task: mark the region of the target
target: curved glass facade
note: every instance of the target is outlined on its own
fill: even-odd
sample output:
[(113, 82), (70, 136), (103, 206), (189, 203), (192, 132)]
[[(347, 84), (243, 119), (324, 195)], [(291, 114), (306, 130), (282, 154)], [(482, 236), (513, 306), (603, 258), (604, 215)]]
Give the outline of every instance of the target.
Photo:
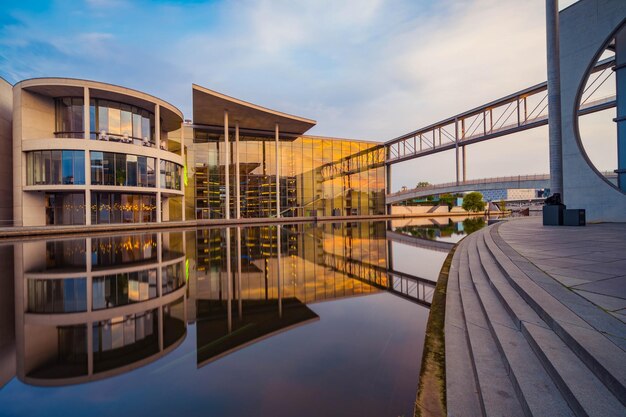
[(81, 97), (66, 97), (64, 98), (59, 98), (55, 100), (55, 130), (54, 134), (56, 138), (84, 138), (84, 99)]
[(149, 157), (107, 152), (93, 151), (90, 153), (91, 165), (91, 185), (98, 185), (130, 186), (147, 187), (156, 187), (155, 167), (157, 159)]
[(86, 278), (76, 278), (72, 279), (28, 279), (28, 286), (27, 290), (28, 298), (28, 311), (35, 313), (60, 313), (83, 312), (87, 310), (86, 299)]
[(90, 99), (90, 139), (119, 141), (144, 146), (155, 146), (155, 132), (154, 113), (150, 111), (134, 106), (114, 101), (98, 99)]
[(179, 165), (169, 161), (162, 160), (160, 163), (160, 180), (161, 188), (181, 190), (181, 175), (182, 167)]
[(92, 306), (94, 310), (112, 308), (155, 298), (158, 296), (157, 287), (157, 269), (149, 269), (140, 271), (101, 276), (93, 278)]
[(91, 192), (91, 218), (92, 224), (128, 223), (151, 222), (157, 222), (156, 216), (157, 202), (155, 195), (123, 193)]
[(85, 185), (85, 160), (84, 151), (76, 150), (45, 150), (43, 151), (35, 151), (27, 153), (27, 185)]

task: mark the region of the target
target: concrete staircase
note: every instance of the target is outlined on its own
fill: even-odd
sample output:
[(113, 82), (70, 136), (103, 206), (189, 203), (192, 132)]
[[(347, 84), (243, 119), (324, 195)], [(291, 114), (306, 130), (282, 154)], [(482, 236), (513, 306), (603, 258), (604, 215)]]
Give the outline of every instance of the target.
[(597, 322), (610, 323), (617, 319), (570, 291), (516, 252), (498, 235), (499, 223), (467, 236), (457, 247), (449, 274), (446, 301), (445, 330), (446, 394), (448, 417), (475, 416), (597, 416), (601, 417), (626, 416), (626, 352), (593, 325)]

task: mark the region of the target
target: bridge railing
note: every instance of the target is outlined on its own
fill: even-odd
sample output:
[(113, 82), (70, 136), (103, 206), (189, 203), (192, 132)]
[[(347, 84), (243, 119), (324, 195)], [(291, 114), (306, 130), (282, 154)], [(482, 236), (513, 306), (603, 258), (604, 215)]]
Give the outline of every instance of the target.
[(499, 183), (504, 182), (515, 182), (532, 181), (549, 180), (549, 174), (532, 174), (528, 175), (506, 176), (468, 180), (459, 182), (452, 182), (437, 184), (433, 184), (400, 191), (388, 194), (389, 197), (412, 193), (416, 191), (421, 191), (436, 190), (460, 186), (483, 184)]
[[(550, 179), (550, 174), (527, 174), (529, 175), (506, 176), (486, 178), (469, 180), (457, 182), (451, 182), (436, 184), (431, 184), (387, 194), (387, 197), (391, 197), (400, 196), (417, 192), (435, 190), (443, 190), (447, 188), (459, 187), (471, 185), (479, 185), (488, 184), (507, 183), (531, 181), (545, 181)], [(616, 178), (617, 174), (612, 171), (603, 171), (600, 173), (608, 179)]]
[[(385, 143), (387, 152), (386, 164), (404, 161), (415, 157), (465, 146), (472, 143), (495, 138), (548, 124), (547, 83), (543, 82), (473, 109), (393, 139)], [(614, 64), (614, 58), (610, 57), (595, 65), (593, 72), (599, 75), (589, 87), (579, 109), (579, 114), (587, 114), (615, 106), (615, 96), (596, 98), (595, 94), (600, 86), (610, 78)]]

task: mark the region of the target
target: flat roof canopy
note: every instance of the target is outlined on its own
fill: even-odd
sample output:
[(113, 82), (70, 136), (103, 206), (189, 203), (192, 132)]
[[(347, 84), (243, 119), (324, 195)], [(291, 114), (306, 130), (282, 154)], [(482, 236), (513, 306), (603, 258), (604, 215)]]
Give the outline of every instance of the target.
[(234, 126), (236, 120), (239, 124), (241, 129), (251, 129), (269, 131), (274, 131), (277, 122), (281, 133), (303, 134), (315, 125), (316, 121), (276, 111), (250, 103), (192, 84), (193, 98), (193, 120), (194, 124), (214, 126), (224, 126), (224, 111), (227, 110), (229, 114), (229, 126)]

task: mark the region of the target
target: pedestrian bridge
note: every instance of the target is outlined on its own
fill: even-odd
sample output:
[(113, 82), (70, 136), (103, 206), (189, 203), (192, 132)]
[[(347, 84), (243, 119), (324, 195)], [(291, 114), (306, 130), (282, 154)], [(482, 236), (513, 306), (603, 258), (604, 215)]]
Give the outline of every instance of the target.
[(424, 186), (389, 194), (386, 197), (386, 204), (393, 204), (408, 200), (434, 195), (448, 193), (459, 193), (473, 191), (481, 191), (501, 189), (537, 189), (548, 188), (550, 185), (550, 178), (549, 174), (540, 174), (536, 175), (523, 175), (480, 179)]
[[(488, 178), (438, 184), (423, 186), (397, 192), (386, 195), (386, 204), (394, 204), (408, 200), (446, 193), (460, 193), (472, 191), (481, 191), (505, 189), (541, 189), (550, 187), (550, 178), (549, 174), (536, 174), (534, 175), (524, 175)], [(613, 172), (601, 172), (610, 181), (616, 183), (617, 179), (617, 175)]]

